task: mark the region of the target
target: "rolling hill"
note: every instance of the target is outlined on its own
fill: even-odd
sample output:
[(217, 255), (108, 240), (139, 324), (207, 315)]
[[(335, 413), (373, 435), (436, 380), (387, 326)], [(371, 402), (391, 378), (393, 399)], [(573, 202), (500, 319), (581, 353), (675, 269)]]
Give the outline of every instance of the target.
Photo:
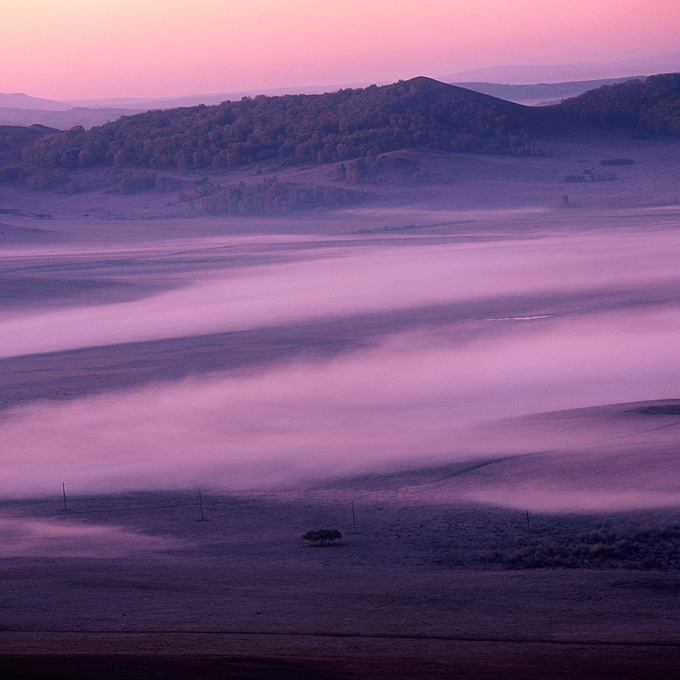
[(614, 127), (625, 127), (637, 129), (642, 132), (680, 137), (680, 73), (670, 73), (651, 76), (643, 80), (633, 80), (623, 83), (608, 85), (589, 91), (577, 97), (571, 98), (554, 107), (555, 111), (586, 122)]
[(24, 110), (59, 111), (63, 112), (68, 110), (73, 107), (66, 103), (48, 99), (32, 97), (23, 93), (0, 93), (0, 108), (16, 108)]
[(23, 148), (32, 144), (45, 135), (57, 132), (55, 129), (40, 125), (34, 125), (26, 127), (22, 126), (0, 125), (0, 160), (7, 162), (21, 160)]
[(188, 170), (204, 168), (217, 171), (255, 163), (270, 163), (281, 166), (348, 160), (405, 148), (415, 148), (492, 153), (531, 154), (541, 152), (531, 141), (532, 134), (560, 127), (559, 115), (554, 112), (536, 110), (425, 78), (416, 78), (387, 86), (345, 90), (321, 95), (260, 96), (213, 106), (201, 106), (149, 112), (128, 117), (87, 131), (77, 128), (45, 137), (24, 150), (24, 160), (43, 168), (68, 168), (103, 166)]
[[(327, 94), (246, 97), (212, 106), (205, 105), (153, 111), (125, 117), (88, 130), (79, 126), (62, 132), (42, 126), (0, 128), (0, 183), (20, 183), (34, 189), (55, 189), (74, 193), (93, 186), (89, 169), (100, 169), (111, 175), (105, 182), (125, 193), (157, 189), (157, 172), (185, 172), (220, 173), (244, 167), (280, 168), (347, 162), (340, 167), (341, 175), (351, 183), (366, 181), (381, 154), (406, 149), (413, 149), (522, 156), (544, 154), (544, 139), (598, 125), (631, 128), (643, 132), (680, 136), (680, 74), (668, 74), (601, 87), (551, 107), (529, 107), (423, 77), (384, 86), (342, 90)], [(262, 186), (260, 193), (280, 192), (281, 187)], [(223, 204), (209, 209), (222, 211), (228, 202), (225, 196)], [(333, 196), (332, 204), (349, 198)], [(141, 171), (148, 173), (143, 177), (128, 174)], [(173, 188), (164, 180), (163, 191)], [(288, 197), (276, 196), (286, 203)]]

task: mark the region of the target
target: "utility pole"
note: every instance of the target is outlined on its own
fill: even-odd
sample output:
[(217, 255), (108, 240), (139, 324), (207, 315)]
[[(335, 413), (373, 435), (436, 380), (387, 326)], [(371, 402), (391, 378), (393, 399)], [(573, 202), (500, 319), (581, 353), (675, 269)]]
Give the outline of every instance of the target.
[(356, 528), (356, 522), (354, 504), (353, 499), (351, 502), (352, 513), (353, 523), (353, 533), (355, 534), (357, 533)]
[(531, 528), (529, 515), (529, 511), (527, 511), (526, 514), (528, 530), (529, 539), (529, 543), (530, 547), (532, 545)]
[(63, 502), (64, 507), (64, 511), (67, 511), (67, 506), (65, 490), (65, 482), (62, 482)]
[(202, 501), (202, 497), (201, 490), (199, 490), (199, 499), (200, 515), (201, 515), (200, 520), (204, 522), (204, 517)]

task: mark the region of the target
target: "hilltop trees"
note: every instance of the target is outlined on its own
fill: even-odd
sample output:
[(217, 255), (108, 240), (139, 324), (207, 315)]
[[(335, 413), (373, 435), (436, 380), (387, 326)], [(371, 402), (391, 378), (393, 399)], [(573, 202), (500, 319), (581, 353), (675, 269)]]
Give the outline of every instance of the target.
[(266, 162), (278, 166), (344, 161), (405, 148), (413, 148), (522, 154), (541, 153), (530, 141), (530, 129), (535, 116), (531, 109), (425, 78), (417, 78), (387, 86), (345, 90), (319, 95), (260, 96), (217, 105), (161, 110), (125, 117), (87, 131), (80, 127), (44, 136), (23, 148), (23, 160), (44, 169), (104, 166), (188, 170), (224, 171), (241, 166)]
[(555, 108), (571, 116), (587, 122), (612, 126), (637, 128), (646, 132), (680, 137), (680, 73), (673, 73), (651, 76), (643, 80), (638, 79), (612, 85), (606, 85), (573, 98), (567, 99)]

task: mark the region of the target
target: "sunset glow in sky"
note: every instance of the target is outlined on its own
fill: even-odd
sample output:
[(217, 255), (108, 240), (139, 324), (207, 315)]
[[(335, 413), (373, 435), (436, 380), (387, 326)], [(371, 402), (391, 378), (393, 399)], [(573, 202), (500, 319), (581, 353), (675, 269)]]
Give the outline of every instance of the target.
[(185, 0), (0, 0), (0, 64), (0, 93), (20, 92), (53, 99), (138, 96), (147, 97), (229, 91), (393, 81), (418, 75), (439, 76), (469, 69), (509, 64), (557, 64), (590, 61), (612, 61), (677, 51), (680, 32), (680, 4), (675, 0), (474, 0)]

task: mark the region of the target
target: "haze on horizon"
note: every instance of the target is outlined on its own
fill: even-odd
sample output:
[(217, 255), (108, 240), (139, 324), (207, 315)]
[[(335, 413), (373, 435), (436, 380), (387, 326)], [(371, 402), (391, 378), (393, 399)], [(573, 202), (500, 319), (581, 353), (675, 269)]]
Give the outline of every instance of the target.
[(433, 76), (495, 66), (611, 62), (675, 52), (680, 28), (680, 6), (673, 0), (630, 0), (624, 7), (616, 0), (574, 0), (568, 4), (551, 0), (480, 0), (474, 4), (460, 0), (374, 0), (368, 3), (357, 0), (290, 0), (284, 3), (277, 0), (196, 0), (191, 3), (178, 0), (65, 0), (59, 3), (28, 0), (19, 3), (3, 0), (3, 25), (0, 58), (8, 67), (0, 80), (1, 92), (23, 92), (36, 97), (66, 100), (111, 97), (167, 97), (213, 92), (313, 86), (341, 86), (350, 83), (387, 82), (419, 75)]

